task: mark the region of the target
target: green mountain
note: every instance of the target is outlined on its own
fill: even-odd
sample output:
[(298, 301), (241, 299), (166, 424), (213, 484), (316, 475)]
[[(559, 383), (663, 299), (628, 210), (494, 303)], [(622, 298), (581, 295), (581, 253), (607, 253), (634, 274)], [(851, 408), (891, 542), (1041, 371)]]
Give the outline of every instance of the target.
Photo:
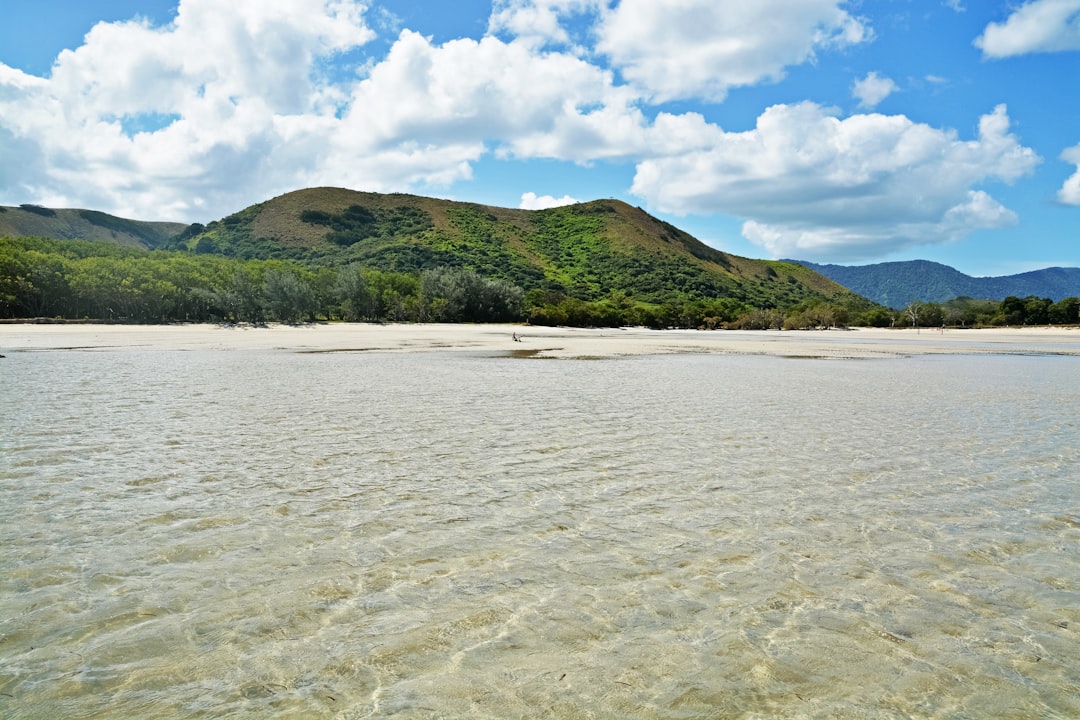
[(673, 327), (796, 328), (877, 322), (886, 310), (799, 263), (748, 259), (713, 249), (677, 228), (621, 201), (603, 200), (538, 211), (509, 209), (402, 194), (373, 194), (333, 188), (313, 188), (285, 194), (205, 225), (136, 222), (87, 210), (55, 210), (34, 206), (4, 209), (0, 229), (0, 319), (36, 317), (93, 318), (133, 322), (355, 320), (478, 321), (524, 320), (536, 324)]
[(676, 227), (618, 200), (603, 200), (538, 211), (510, 209), (403, 194), (365, 193), (336, 188), (314, 188), (288, 193), (208, 224), (201, 232), (182, 235), (165, 247), (249, 259), (291, 259), (320, 267), (354, 264), (391, 272), (413, 272), (440, 267), (461, 267), (492, 279), (508, 281), (525, 289), (555, 293), (592, 302), (620, 291), (644, 302), (660, 303), (688, 297), (729, 298), (755, 307), (786, 307), (825, 300), (862, 310), (871, 305), (836, 283), (797, 263), (746, 259), (711, 248)]
[(18, 207), (0, 206), (0, 236), (23, 237), (42, 237), (60, 239), (82, 239), (150, 249), (160, 247), (185, 231), (189, 226), (179, 223), (135, 221), (92, 210), (46, 208), (38, 205), (25, 204)]
[(899, 309), (913, 302), (927, 302), (940, 303), (961, 297), (999, 301), (1011, 296), (1021, 298), (1031, 296), (1059, 301), (1068, 297), (1080, 297), (1080, 268), (1064, 268), (1056, 267), (1007, 276), (987, 277), (972, 277), (943, 264), (922, 260), (873, 264), (861, 266), (823, 265), (802, 261), (798, 262), (859, 294), (887, 307)]

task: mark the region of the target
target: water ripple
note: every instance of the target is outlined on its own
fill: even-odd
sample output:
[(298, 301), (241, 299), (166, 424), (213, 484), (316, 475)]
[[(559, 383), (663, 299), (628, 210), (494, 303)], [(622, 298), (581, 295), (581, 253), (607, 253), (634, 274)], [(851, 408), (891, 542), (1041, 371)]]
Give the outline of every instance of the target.
[(22, 353), (0, 379), (6, 410), (0, 457), (0, 715), (7, 717), (776, 717), (1073, 717), (1080, 714), (1077, 590), (1080, 580), (1076, 367), (1073, 358), (957, 357), (822, 363), (763, 357), (685, 356), (554, 362), (458, 355), (125, 351)]

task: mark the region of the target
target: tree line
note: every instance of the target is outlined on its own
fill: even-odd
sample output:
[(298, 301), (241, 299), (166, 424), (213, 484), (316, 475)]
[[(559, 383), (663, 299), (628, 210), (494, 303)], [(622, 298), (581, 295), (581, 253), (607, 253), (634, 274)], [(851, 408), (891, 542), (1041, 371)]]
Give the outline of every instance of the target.
[(891, 316), (890, 324), (897, 326), (932, 327), (955, 327), (960, 328), (998, 326), (1066, 325), (1080, 324), (1080, 297), (1066, 297), (1056, 302), (1049, 298), (1032, 296), (1023, 297), (1009, 296), (1000, 301), (975, 299), (967, 297), (958, 298), (944, 303), (925, 303), (913, 302)]
[(318, 320), (444, 322), (527, 322), (537, 325), (728, 329), (807, 329), (850, 326), (901, 327), (964, 327), (1080, 323), (1080, 299), (1008, 298), (997, 301), (962, 298), (944, 303), (914, 303), (897, 312), (880, 306), (854, 307), (813, 298), (784, 308), (760, 307), (729, 297), (710, 297), (702, 293), (673, 292), (665, 302), (645, 302), (628, 290), (616, 290), (599, 299), (585, 300), (552, 289), (533, 288), (527, 291), (507, 281), (487, 278), (466, 267), (440, 267), (412, 272), (385, 272), (356, 263), (338, 267), (310, 265), (293, 260), (240, 259), (211, 254), (142, 249), (86, 241), (33, 238), (0, 238), (0, 319), (53, 318), (142, 323), (195, 322), (309, 322)]
[(319, 320), (445, 322), (528, 322), (535, 325), (677, 327), (681, 328), (782, 327), (785, 319), (805, 325), (836, 325), (849, 321), (846, 308), (824, 304), (789, 309), (788, 315), (775, 309), (762, 311), (733, 298), (674, 291), (665, 302), (643, 301), (628, 290), (617, 290), (598, 300), (583, 300), (558, 290), (535, 288), (527, 291), (505, 280), (487, 278), (468, 268), (440, 267), (410, 272), (379, 271), (358, 263), (338, 267), (314, 265), (286, 259), (244, 259), (207, 253), (142, 249), (87, 241), (34, 238), (0, 238), (0, 318), (52, 318), (142, 323), (195, 322), (303, 322)]
[(300, 322), (320, 320), (381, 321), (498, 322), (518, 321), (523, 317), (524, 294), (520, 288), (500, 280), (489, 280), (468, 269), (444, 267), (413, 274), (386, 272), (351, 264), (343, 267), (308, 267), (294, 261), (272, 260), (240, 260), (212, 255), (144, 250), (83, 241), (59, 241), (37, 238), (1, 238), (0, 243), (0, 317), (86, 319), (141, 323), (196, 322)]

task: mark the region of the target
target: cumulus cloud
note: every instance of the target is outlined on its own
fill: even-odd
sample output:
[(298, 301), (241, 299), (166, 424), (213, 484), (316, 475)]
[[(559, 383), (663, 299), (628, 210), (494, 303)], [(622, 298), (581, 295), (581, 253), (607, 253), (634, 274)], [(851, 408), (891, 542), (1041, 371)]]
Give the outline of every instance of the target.
[(172, 24), (156, 28), (142, 21), (97, 24), (78, 49), (60, 53), (48, 78), (31, 78), (0, 65), (0, 128), (19, 144), (49, 158), (49, 164), (22, 168), (18, 178), (4, 178), (4, 193), (21, 192), (39, 201), (46, 196), (57, 204), (77, 204), (140, 217), (186, 219), (197, 213), (210, 218), (241, 208), (255, 195), (291, 188), (295, 172), (305, 169), (287, 162), (296, 132), (295, 118), (303, 117), (310, 131), (337, 113), (344, 96), (316, 71), (317, 60), (363, 45), (374, 37), (363, 21), (364, 5), (338, 0), (298, 0), (286, 4), (241, 0), (223, 5), (212, 0), (183, 0)]
[(1064, 185), (1059, 191), (1057, 196), (1059, 201), (1065, 204), (1072, 205), (1080, 205), (1080, 144), (1064, 150), (1061, 155), (1062, 159), (1077, 166), (1077, 171), (1065, 181)]
[(814, 103), (770, 106), (758, 119), (754, 130), (727, 133), (717, 128), (708, 136), (710, 145), (694, 151), (646, 160), (639, 164), (631, 191), (662, 211), (674, 213), (724, 213), (744, 218), (743, 235), (778, 257), (808, 257), (849, 261), (871, 258), (907, 246), (941, 242), (957, 238), (977, 229), (1007, 226), (1017, 221), (1014, 213), (975, 186), (990, 179), (1011, 182), (1032, 171), (1041, 159), (1010, 133), (1006, 107), (1000, 106), (980, 119), (978, 137), (964, 142), (954, 132), (935, 129), (902, 116), (866, 114), (841, 118)]
[(998, 58), (1041, 52), (1080, 51), (1080, 0), (1031, 0), (1017, 9), (1002, 23), (990, 23), (981, 35), (973, 43), (982, 50), (985, 57)]
[[(525, 44), (507, 43), (493, 37), (455, 40), (438, 47), (413, 31), (404, 31), (385, 60), (377, 65), (354, 92), (349, 112), (344, 116), (343, 131), (368, 143), (409, 139), (414, 142), (440, 144), (464, 140), (475, 141), (486, 139), (512, 150), (517, 142), (527, 145), (529, 135), (552, 132), (561, 123), (571, 122), (613, 104), (626, 107), (625, 93), (613, 88), (611, 74), (571, 55), (552, 53), (535, 53)], [(566, 154), (577, 154), (572, 147), (565, 150)]]
[(855, 82), (852, 90), (853, 94), (859, 101), (860, 107), (873, 108), (898, 89), (896, 83), (890, 78), (879, 76), (877, 72), (870, 72), (866, 77)]
[(63, 205), (88, 206), (134, 217), (208, 220), (298, 186), (331, 184), (377, 191), (441, 188), (472, 177), (472, 164), (485, 155), (557, 158), (581, 162), (633, 152), (640, 143), (645, 120), (628, 88), (615, 86), (612, 73), (567, 53), (539, 52), (528, 43), (492, 38), (454, 40), (439, 46), (411, 30), (402, 31), (386, 56), (346, 83), (332, 81), (319, 70), (339, 52), (360, 46), (374, 36), (363, 20), (363, 6), (331, 0), (312, 0), (283, 4), (239, 2), (224, 8), (208, 0), (184, 0), (174, 23), (162, 28), (139, 22), (98, 24), (78, 50), (61, 54), (49, 78), (36, 78), (0, 64), (0, 132), (10, 137), (4, 153), (19, 159), (19, 176), (0, 174), (0, 192)]
[(492, 11), (489, 21), (489, 32), (494, 34), (505, 33), (534, 46), (552, 45), (570, 45), (572, 39), (564, 24), (566, 18), (575, 14), (598, 13), (606, 6), (604, 0), (494, 0)]
[(579, 203), (580, 201), (566, 194), (561, 198), (556, 198), (550, 195), (538, 196), (532, 192), (527, 192), (522, 194), (519, 208), (529, 210), (539, 210), (575, 204)]
[(730, 88), (778, 80), (784, 76), (785, 68), (811, 60), (819, 49), (852, 45), (868, 40), (872, 32), (864, 23), (841, 8), (842, 0), (757, 0), (753, 2), (719, 3), (712, 0), (624, 0), (604, 14), (599, 26), (597, 49), (606, 54), (628, 80), (657, 101), (694, 97), (722, 100)]

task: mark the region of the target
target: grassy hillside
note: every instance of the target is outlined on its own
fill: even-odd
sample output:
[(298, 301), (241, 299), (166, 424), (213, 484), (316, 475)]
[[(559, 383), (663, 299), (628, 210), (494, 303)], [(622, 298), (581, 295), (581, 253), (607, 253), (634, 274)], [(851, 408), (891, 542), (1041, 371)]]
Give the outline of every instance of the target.
[(0, 236), (23, 237), (43, 237), (59, 239), (82, 239), (150, 249), (162, 246), (188, 229), (187, 225), (178, 223), (137, 221), (122, 218), (91, 210), (69, 209), (54, 209), (27, 204), (18, 207), (0, 206)]
[(871, 304), (838, 284), (797, 263), (746, 259), (718, 251), (638, 208), (610, 199), (539, 211), (500, 208), (401, 194), (362, 193), (336, 188), (316, 188), (292, 192), (248, 208), (205, 227), (204, 231), (172, 242), (170, 248), (250, 259), (291, 259), (315, 265), (340, 266), (354, 263), (384, 271), (413, 272), (440, 267), (459, 267), (530, 290), (560, 294), (588, 302), (625, 292), (639, 301), (661, 303), (687, 297), (728, 298), (756, 307), (785, 307), (825, 300), (863, 309)]

